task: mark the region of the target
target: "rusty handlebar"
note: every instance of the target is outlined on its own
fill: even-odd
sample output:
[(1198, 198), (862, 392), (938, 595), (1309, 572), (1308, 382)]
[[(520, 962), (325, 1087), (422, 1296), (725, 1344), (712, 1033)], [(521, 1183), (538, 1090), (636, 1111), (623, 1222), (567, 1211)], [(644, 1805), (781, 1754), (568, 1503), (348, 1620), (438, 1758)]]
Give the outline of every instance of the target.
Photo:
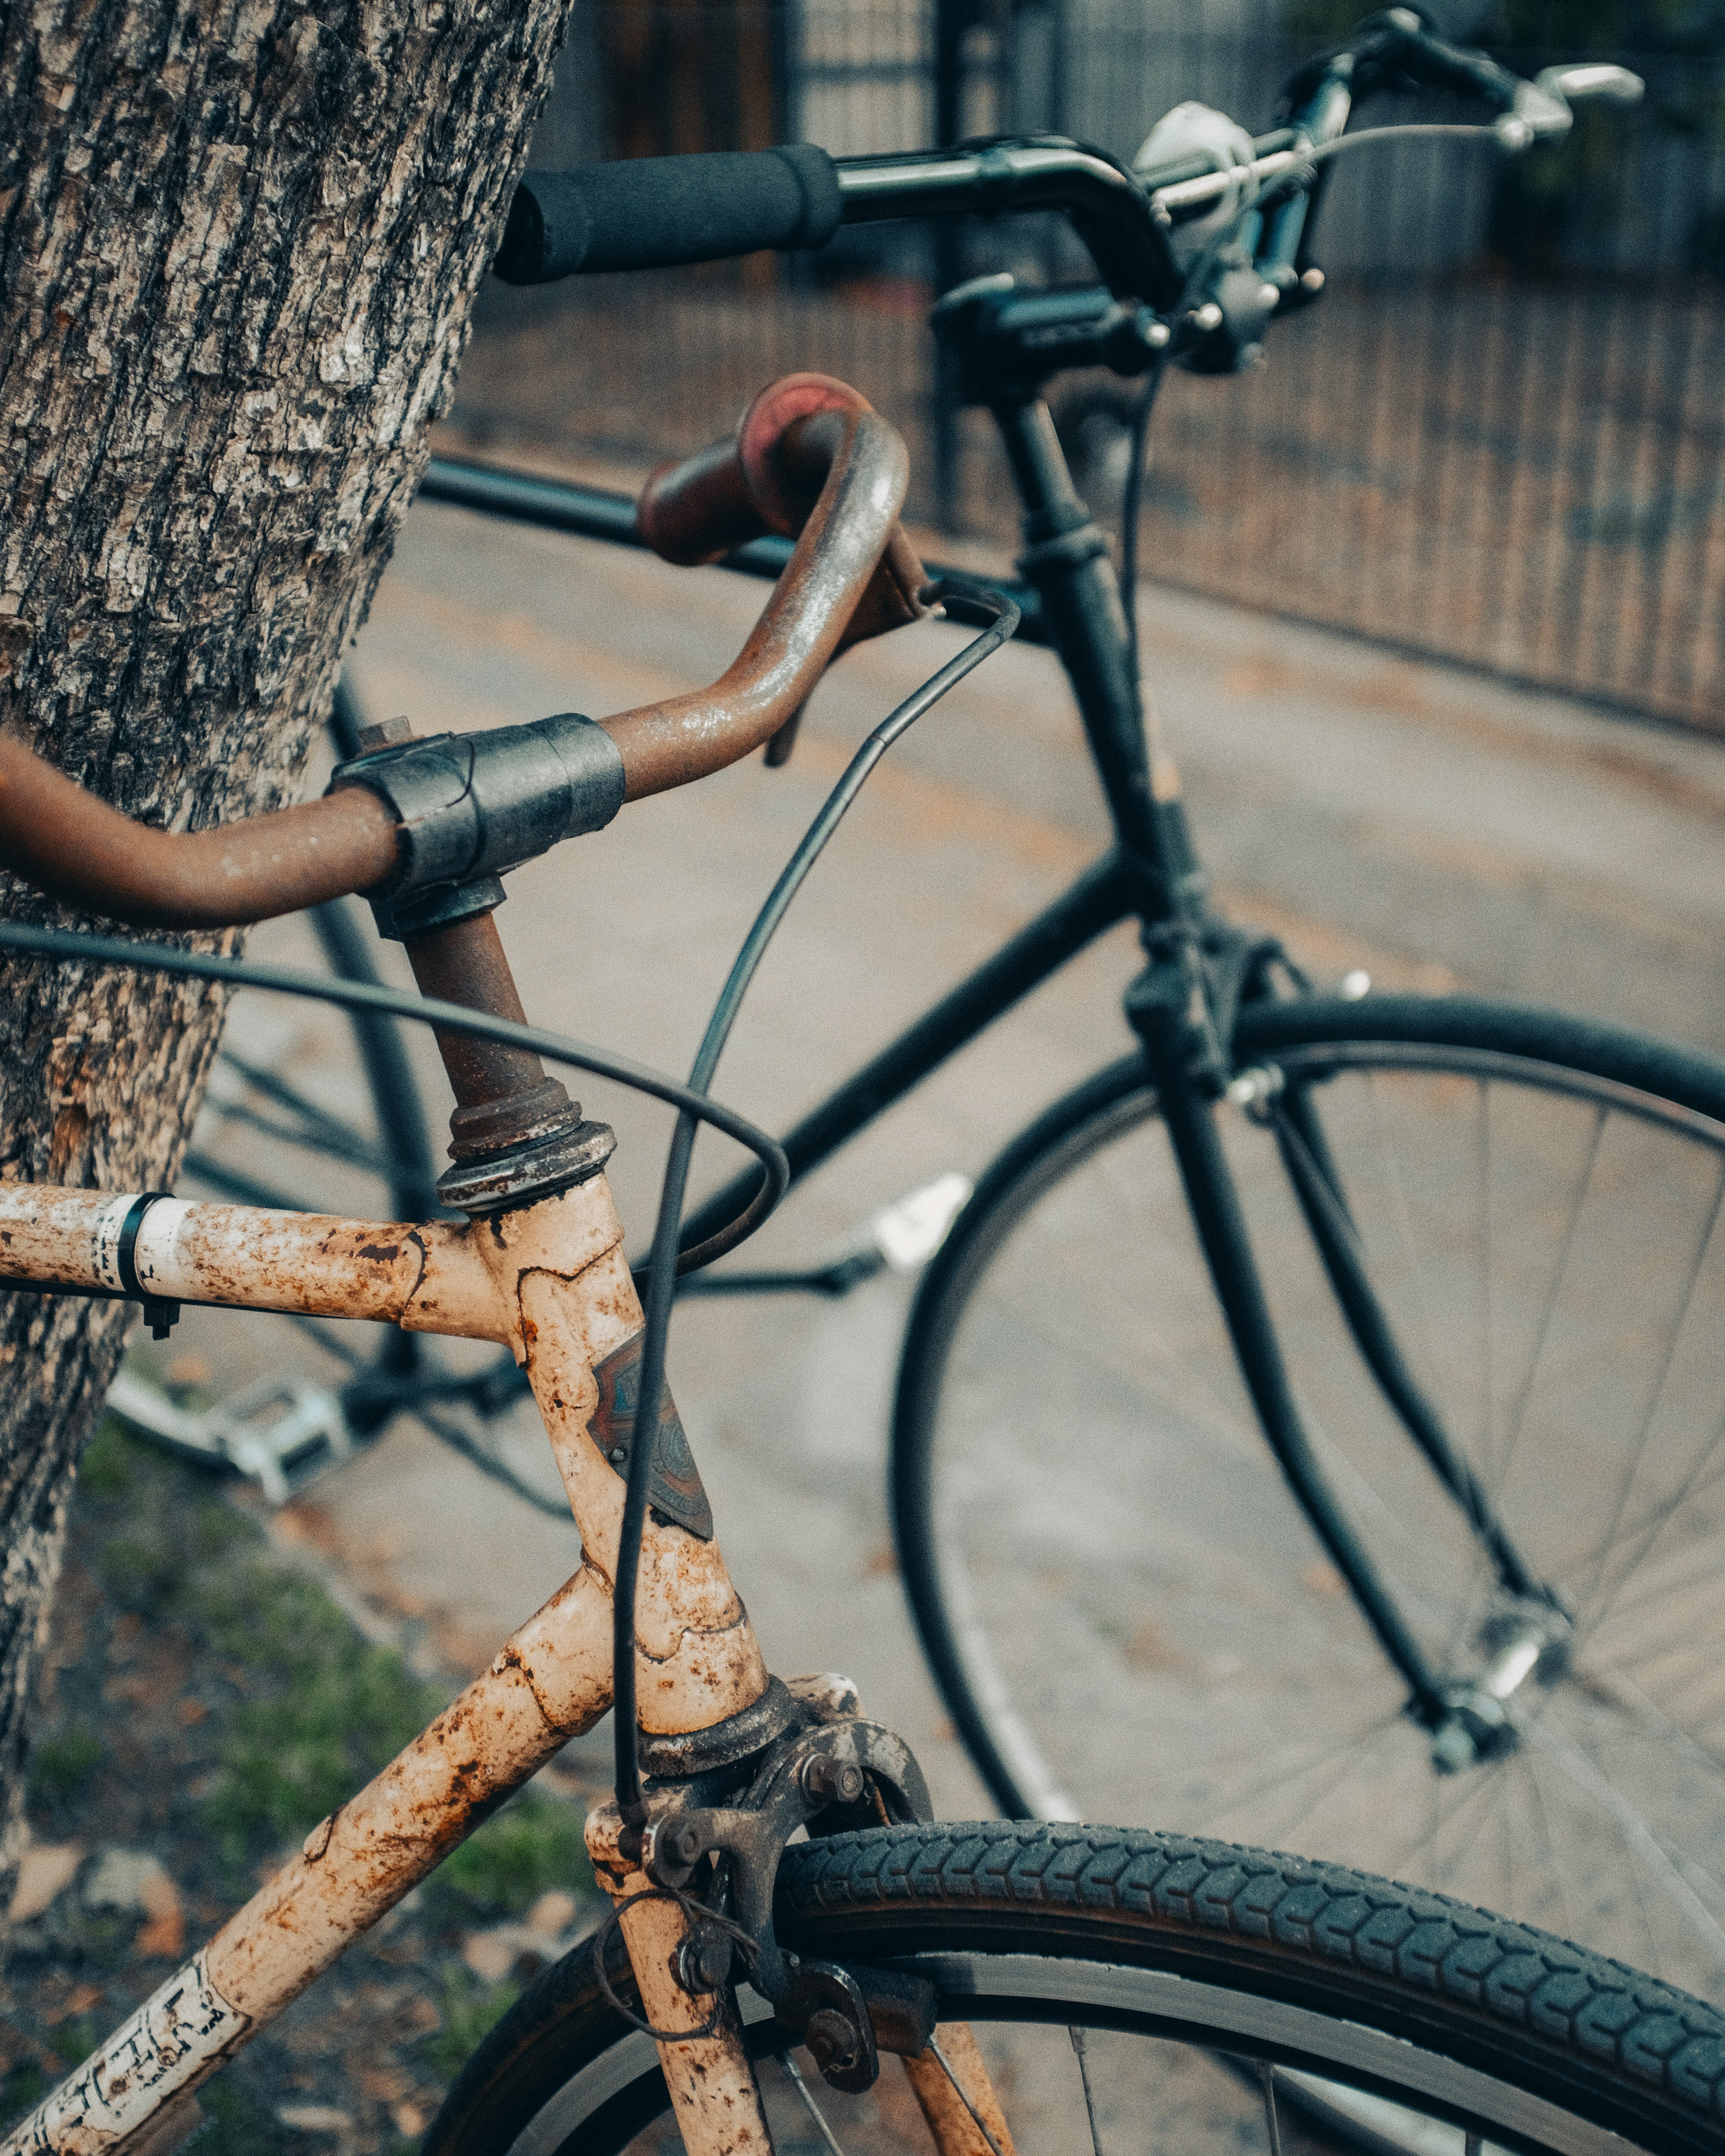
[(685, 564), (715, 560), (734, 546), (767, 532), (801, 533), (797, 547), (739, 659), (713, 688), (603, 721), (624, 756), (628, 799), (663, 790), (720, 768), (757, 747), (787, 735), (830, 660), (848, 645), (919, 618), (925, 572), (897, 523), (909, 478), (903, 441), (855, 390), (828, 377), (799, 373), (772, 385), (751, 404), (733, 439), (651, 475), (637, 506), (640, 535), (666, 560)]
[[(919, 617), (923, 572), (896, 523), (909, 475), (902, 439), (855, 392), (819, 377), (797, 376), (771, 387), (749, 408), (734, 444), (655, 476), (643, 497), (642, 530), (675, 528), (683, 552), (664, 548), (670, 559), (707, 559), (766, 528), (800, 533), (798, 542), (739, 657), (713, 686), (599, 721), (622, 757), (624, 800), (639, 799), (706, 775), (737, 761), (788, 727), (835, 654), (849, 644)], [(403, 834), (387, 802), (363, 784), (345, 785), (319, 800), (190, 834), (142, 826), (84, 790), (13, 736), (0, 732), (0, 865), (52, 896), (136, 927), (207, 929), (245, 925), (352, 893), (386, 891), (403, 860)]]
[(244, 925), (384, 883), (397, 865), (395, 820), (379, 797), (356, 788), (305, 804), (193, 834), (168, 832), (137, 824), (80, 787), (15, 737), (0, 732), (0, 865), (45, 893), (137, 927), (196, 929)]

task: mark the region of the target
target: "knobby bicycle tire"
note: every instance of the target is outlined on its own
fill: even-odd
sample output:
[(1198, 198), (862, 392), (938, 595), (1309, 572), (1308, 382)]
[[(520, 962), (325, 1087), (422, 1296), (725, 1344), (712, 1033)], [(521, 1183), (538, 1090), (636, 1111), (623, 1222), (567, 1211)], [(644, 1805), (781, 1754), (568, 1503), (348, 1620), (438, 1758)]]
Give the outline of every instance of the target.
[[(1116, 2147), (1142, 2145), (1150, 2103), (1163, 2132), (1185, 2121), (1182, 2147), (1255, 2145), (1252, 2107), (1264, 2102), (1238, 2062), (1266, 2061), (1502, 2143), (1600, 2156), (1609, 2148), (1700, 2152), (1725, 2148), (1725, 2018), (1712, 2008), (1582, 1949), (1444, 1897), (1300, 1859), (1147, 1831), (999, 1821), (893, 1827), (814, 1841), (784, 1851), (777, 1897), (779, 1935), (799, 1951), (839, 1961), (912, 1967), (937, 1984), (942, 2020), (1003, 2025), (981, 2032), (1019, 2148), (1093, 2145), (1082, 2127), (1063, 2137), (1050, 2129), (1063, 2111), (1083, 2118), (1083, 2097), (1066, 2030), (1086, 2030), (1099, 2112), (1095, 2144), (1108, 2148), (1111, 2115), (1132, 2123)], [(424, 2156), (607, 2156), (663, 2123), (668, 2103), (652, 2044), (604, 2003), (583, 1946), (544, 1973), (480, 2043), (426, 2137)], [(893, 2061), (871, 2098), (840, 2098), (806, 2075), (845, 2153), (902, 2144), (903, 2097)], [(788, 2044), (755, 2001), (747, 2034), (758, 2058)], [(788, 2086), (762, 2069), (769, 2109), (792, 2103)], [(1275, 2081), (1298, 2101), (1301, 2082)]]
[[(906, 1339), (895, 1414), (892, 1501), (902, 1569), (924, 1645), (958, 1732), (1004, 1811), (1118, 1816), (1300, 1846), (1448, 1889), (1607, 1948), (1715, 1998), (1725, 1990), (1725, 1433), (1716, 1386), (1725, 1337), (1725, 1069), (1707, 1058), (1588, 1020), (1476, 998), (1378, 996), (1265, 1004), (1241, 1014), (1235, 1065), (1275, 1065), (1314, 1106), (1390, 1314), (1512, 1532), (1578, 1608), (1512, 1703), (1520, 1724), (1497, 1758), (1440, 1777), (1430, 1741), (1283, 1484), (1245, 1404), (1138, 1059), (1103, 1070), (1042, 1116), (988, 1169), (920, 1287)], [(1341, 1320), (1271, 1132), (1221, 1111), (1282, 1342), (1334, 1487), (1433, 1654), (1464, 1676), (1486, 1665), (1521, 1616), (1484, 1568), (1467, 1522), (1387, 1406)]]

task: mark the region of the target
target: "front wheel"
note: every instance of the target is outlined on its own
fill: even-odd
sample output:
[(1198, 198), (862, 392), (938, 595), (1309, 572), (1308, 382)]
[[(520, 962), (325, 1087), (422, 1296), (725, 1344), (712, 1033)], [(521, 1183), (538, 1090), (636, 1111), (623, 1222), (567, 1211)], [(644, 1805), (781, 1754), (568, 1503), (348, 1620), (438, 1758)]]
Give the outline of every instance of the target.
[[(1707, 2005), (1550, 1938), (1430, 1895), (1298, 1859), (1143, 1832), (993, 1822), (895, 1827), (793, 1846), (782, 1858), (776, 1923), (788, 1946), (840, 1964), (893, 1962), (935, 1984), (942, 2051), (978, 2111), (978, 2059), (1002, 2108), (1011, 2148), (1039, 2156), (1117, 2156), (1149, 2146), (1209, 2156), (1390, 2143), (1441, 2156), (1476, 2156), (1482, 2143), (1593, 2156), (1627, 2147), (1665, 2153), (1725, 2151), (1725, 2018)], [(423, 2156), (607, 2156), (676, 2146), (655, 2047), (603, 2000), (584, 1946), (542, 1975), (482, 2041), (425, 2139)], [(867, 2096), (832, 2092), (751, 1994), (743, 2017), (776, 2145), (861, 2155), (927, 2145), (906, 2081), (891, 2057)], [(785, 2060), (799, 2074), (820, 2117), (812, 2118)], [(957, 2022), (974, 2027), (979, 2050), (968, 2051)]]
[(954, 1719), (1003, 1809), (1020, 1815), (1116, 1817), (1306, 1850), (1498, 1906), (1717, 1998), (1725, 1997), (1725, 1070), (1703, 1057), (1558, 1015), (1471, 999), (1377, 997), (1261, 1005), (1241, 1014), (1235, 1065), (1263, 1066), (1332, 1169), (1376, 1296), (1406, 1362), (1540, 1592), (1515, 1594), (1361, 1357), (1317, 1255), (1272, 1127), (1219, 1110), (1282, 1349), (1326, 1478), (1427, 1655), (1446, 1681), (1501, 1697), (1504, 1727), (1473, 1759), (1443, 1756), (1280, 1476), (1240, 1381), (1142, 1062), (1119, 1064), (1054, 1107), (989, 1169), (919, 1290), (901, 1371), (894, 1436), (894, 1501), (902, 1567), (926, 1646)]

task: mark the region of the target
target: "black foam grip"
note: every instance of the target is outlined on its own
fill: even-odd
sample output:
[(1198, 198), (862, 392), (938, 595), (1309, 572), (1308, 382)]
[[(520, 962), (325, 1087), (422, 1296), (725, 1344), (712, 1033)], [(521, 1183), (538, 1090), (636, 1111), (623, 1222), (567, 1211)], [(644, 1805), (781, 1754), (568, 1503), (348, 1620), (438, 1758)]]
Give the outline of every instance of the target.
[(809, 144), (754, 152), (719, 152), (590, 165), (564, 172), (527, 172), (517, 189), (494, 271), (504, 281), (521, 285), (548, 282), (574, 274), (666, 267), (738, 257), (766, 249), (810, 249), (825, 244), (840, 223), (840, 197), (836, 168), (828, 153)]

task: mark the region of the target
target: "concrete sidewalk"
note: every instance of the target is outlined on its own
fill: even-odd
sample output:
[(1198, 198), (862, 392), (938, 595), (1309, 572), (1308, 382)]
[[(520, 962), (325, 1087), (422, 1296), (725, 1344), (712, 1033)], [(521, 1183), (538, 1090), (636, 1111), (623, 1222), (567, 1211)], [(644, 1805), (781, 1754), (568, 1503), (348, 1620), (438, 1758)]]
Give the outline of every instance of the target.
[[(1209, 603), (1151, 590), (1142, 603), (1147, 668), (1186, 780), (1199, 838), (1230, 910), (1276, 929), (1320, 979), (1363, 965), (1383, 983), (1476, 987), (1579, 1007), (1725, 1052), (1725, 748)], [(1106, 841), (1106, 824), (1060, 672), (1048, 653), (1011, 648), (956, 691), (886, 761), (821, 864), (768, 957), (717, 1081), (723, 1096), (781, 1128), (1058, 892)], [(944, 1810), (987, 1809), (925, 1676), (894, 1573), (883, 1492), (886, 1414), (907, 1283), (885, 1276), (843, 1302), (690, 1303), (679, 1313), (670, 1369), (732, 1564), (776, 1668), (843, 1667), (918, 1749)], [(531, 1017), (671, 1068), (685, 1068), (711, 998), (762, 896), (857, 739), (957, 644), (958, 633), (935, 625), (852, 654), (822, 690), (787, 771), (748, 763), (688, 792), (626, 810), (610, 830), (516, 875), (500, 923)], [(763, 598), (761, 586), (427, 506), (412, 515), (353, 664), (368, 714), (408, 713), (420, 730), (490, 726), (572, 708), (602, 715), (716, 677), (736, 652)], [(474, 1665), (573, 1567), (573, 1528), (531, 1515), (418, 1430), (404, 1424), (288, 1511), (280, 1531), (322, 1548), (370, 1614), (457, 1675)], [(1036, 1110), (1129, 1044), (1117, 1007), (1137, 954), (1125, 930), (1108, 936), (846, 1150), (787, 1205), (756, 1245), (763, 1263), (816, 1256), (884, 1202), (953, 1167), (973, 1174)], [(637, 1243), (649, 1232), (666, 1127), (661, 1111), (597, 1083), (581, 1096), (619, 1132), (614, 1180)], [(189, 1313), (178, 1336), (228, 1383), (305, 1349), (276, 1322)], [(340, 1024), (258, 1003), (238, 1011), (235, 1031), (339, 1087)], [(253, 939), (257, 955), (300, 954), (304, 931), (285, 923)], [(428, 1102), (440, 1120), (448, 1090), (422, 1041)], [(730, 1171), (716, 1142), (697, 1160), (697, 1182)], [(603, 1733), (575, 1748), (603, 1777)], [(543, 1446), (524, 1422), (520, 1456)]]

